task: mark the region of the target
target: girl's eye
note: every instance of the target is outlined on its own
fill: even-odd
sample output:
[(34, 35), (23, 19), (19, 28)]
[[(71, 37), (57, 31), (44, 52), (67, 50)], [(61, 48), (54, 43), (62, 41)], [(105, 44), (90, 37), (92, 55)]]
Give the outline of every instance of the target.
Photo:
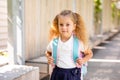
[(66, 24), (66, 26), (69, 26), (71, 24)]
[(63, 24), (58, 24), (61, 26), (63, 26)]

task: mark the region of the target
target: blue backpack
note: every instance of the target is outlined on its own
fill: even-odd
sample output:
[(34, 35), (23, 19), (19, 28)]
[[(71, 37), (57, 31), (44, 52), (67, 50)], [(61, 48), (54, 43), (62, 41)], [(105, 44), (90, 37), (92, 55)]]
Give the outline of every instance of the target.
[[(77, 57), (78, 59), (79, 57), (78, 50), (79, 46), (79, 42), (78, 38), (74, 36), (73, 40), (74, 38), (73, 45), (73, 59), (76, 64)], [(55, 38), (53, 41), (52, 45), (53, 47), (53, 52), (54, 64), (56, 64), (57, 58), (57, 50), (58, 42), (58, 38)], [(81, 70), (81, 71), (84, 76), (87, 72), (87, 64), (86, 63), (82, 65)]]

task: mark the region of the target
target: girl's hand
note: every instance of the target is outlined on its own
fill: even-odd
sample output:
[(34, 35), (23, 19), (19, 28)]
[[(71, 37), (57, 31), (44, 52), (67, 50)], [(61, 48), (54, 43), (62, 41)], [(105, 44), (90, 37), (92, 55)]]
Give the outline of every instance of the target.
[(48, 62), (48, 64), (53, 64), (54, 60), (52, 56), (48, 57), (47, 56)]
[(75, 61), (77, 62), (79, 66), (83, 66), (81, 65), (84, 64), (84, 59), (79, 58)]
[(48, 61), (48, 64), (53, 64), (54, 60), (53, 57), (52, 57), (50, 52), (46, 52), (46, 56)]

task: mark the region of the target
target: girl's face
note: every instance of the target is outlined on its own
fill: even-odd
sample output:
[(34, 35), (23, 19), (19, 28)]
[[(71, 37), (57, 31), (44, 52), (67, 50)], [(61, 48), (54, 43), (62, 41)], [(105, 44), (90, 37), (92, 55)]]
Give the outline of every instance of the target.
[(73, 23), (72, 19), (68, 16), (62, 16), (62, 15), (58, 17), (58, 25), (61, 38), (61, 39), (65, 40), (63, 39), (69, 39), (75, 29), (76, 25), (76, 24)]

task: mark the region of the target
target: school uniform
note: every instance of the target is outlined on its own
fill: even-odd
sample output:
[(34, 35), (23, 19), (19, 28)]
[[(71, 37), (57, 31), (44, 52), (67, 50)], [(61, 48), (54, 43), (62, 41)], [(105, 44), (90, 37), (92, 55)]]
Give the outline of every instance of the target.
[[(62, 42), (59, 36), (58, 40), (57, 53), (57, 60), (55, 66), (51, 75), (51, 79), (49, 80), (81, 80), (81, 68), (77, 68), (76, 65), (76, 64), (73, 59), (73, 36), (71, 36), (69, 40), (65, 42)], [(82, 42), (80, 40), (79, 43), (78, 53), (80, 53), (80, 51), (84, 51), (84, 47)], [(52, 41), (48, 44), (47, 49), (47, 51), (53, 52), (53, 47), (52, 45), (53, 41)]]

